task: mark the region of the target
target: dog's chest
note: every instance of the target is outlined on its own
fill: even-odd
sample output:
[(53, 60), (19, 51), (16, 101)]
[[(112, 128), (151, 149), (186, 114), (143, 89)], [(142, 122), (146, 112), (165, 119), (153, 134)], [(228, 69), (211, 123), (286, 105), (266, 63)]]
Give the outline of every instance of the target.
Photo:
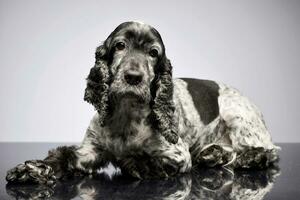
[(112, 135), (111, 140), (112, 141), (107, 144), (107, 149), (116, 156), (121, 156), (134, 154), (135, 155), (140, 152), (144, 152), (143, 151), (148, 145), (153, 135), (153, 132), (150, 126), (142, 123), (140, 124), (132, 124), (133, 127), (134, 125), (134, 133), (127, 133), (127, 135), (115, 136), (111, 133)]
[(142, 151), (147, 145), (151, 139), (154, 134), (150, 124), (148, 122), (147, 117), (150, 112), (149, 106), (137, 106), (133, 108), (124, 108), (123, 106), (116, 110), (109, 123), (108, 130), (109, 133), (106, 144), (106, 149), (112, 153), (117, 156), (122, 156), (128, 154), (134, 154), (139, 153), (136, 151)]
[(130, 135), (126, 135), (122, 137), (116, 137), (112, 139), (111, 144), (107, 147), (114, 155), (119, 156), (125, 155), (128, 154), (128, 155), (132, 154), (136, 154), (139, 153), (135, 151), (142, 151), (142, 149), (146, 147), (149, 142), (150, 138), (152, 137), (153, 133), (150, 127), (146, 125), (140, 124), (142, 125), (137, 125), (135, 126), (136, 130), (136, 132)]

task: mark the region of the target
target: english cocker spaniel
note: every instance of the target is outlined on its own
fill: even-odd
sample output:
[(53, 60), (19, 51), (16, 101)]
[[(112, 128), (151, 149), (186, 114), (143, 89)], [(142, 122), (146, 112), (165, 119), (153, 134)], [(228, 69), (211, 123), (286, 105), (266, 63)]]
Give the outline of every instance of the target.
[(169, 177), (181, 173), (189, 172), (193, 166), (227, 166), (233, 168), (264, 168), (270, 166), (278, 159), (277, 152), (279, 148), (272, 143), (271, 138), (259, 109), (238, 91), (227, 85), (208, 80), (200, 80), (188, 78), (172, 79), (172, 66), (166, 55), (165, 47), (158, 31), (151, 26), (138, 22), (126, 22), (119, 25), (96, 50), (96, 61), (88, 76), (84, 99), (93, 105), (97, 111), (90, 123), (81, 146), (63, 146), (50, 151), (47, 157), (43, 160), (30, 160), (8, 171), (6, 179), (10, 182), (22, 182), (31, 181), (41, 183), (52, 184), (56, 179), (80, 173), (93, 173), (110, 163), (120, 168), (122, 173), (140, 179)]

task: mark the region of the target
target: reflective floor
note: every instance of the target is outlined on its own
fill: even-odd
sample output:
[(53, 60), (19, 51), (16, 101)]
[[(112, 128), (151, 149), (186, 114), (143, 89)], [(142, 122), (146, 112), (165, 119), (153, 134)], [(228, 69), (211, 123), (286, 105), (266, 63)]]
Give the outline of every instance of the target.
[(192, 173), (182, 175), (166, 180), (146, 180), (142, 181), (132, 180), (124, 177), (111, 166), (106, 169), (97, 177), (78, 177), (67, 181), (59, 182), (53, 187), (48, 187), (40, 185), (7, 185), (5, 178), (6, 171), (17, 164), (30, 159), (40, 159), (46, 156), (48, 150), (57, 146), (65, 144), (45, 143), (0, 143), (0, 157), (1, 161), (0, 166), (0, 199), (68, 199), (112, 199), (116, 200), (131, 199), (166, 199), (170, 200), (211, 199), (238, 199), (242, 200), (265, 199), (300, 199), (300, 155), (300, 144), (279, 144), (282, 148), (280, 155), (279, 167), (274, 167), (266, 170), (254, 171), (231, 171), (225, 168), (207, 169), (194, 169)]

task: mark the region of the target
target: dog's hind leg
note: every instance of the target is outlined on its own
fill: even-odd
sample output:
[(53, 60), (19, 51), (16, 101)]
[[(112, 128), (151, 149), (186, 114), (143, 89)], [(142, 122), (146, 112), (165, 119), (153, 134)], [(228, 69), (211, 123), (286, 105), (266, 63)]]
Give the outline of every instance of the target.
[(259, 168), (261, 169), (266, 168), (273, 165), (279, 158), (276, 150), (274, 149), (266, 149), (262, 147), (250, 147), (247, 149), (245, 149), (237, 155), (236, 161), (231, 164), (235, 168)]
[(221, 119), (225, 122), (225, 133), (229, 138), (233, 149), (237, 154), (236, 161), (232, 164), (236, 168), (248, 168), (257, 167), (262, 168), (267, 167), (278, 160), (277, 150), (281, 149), (272, 143), (271, 137), (267, 129), (260, 110), (247, 98), (243, 96), (235, 89), (224, 86), (221, 87), (219, 100), (220, 114)]
[(230, 119), (235, 123), (231, 124), (223, 120), (218, 120), (218, 124), (211, 123), (204, 131), (205, 138), (199, 139), (190, 150), (192, 155), (194, 164), (202, 165), (211, 167), (223, 165), (232, 166), (235, 168), (264, 168), (269, 166), (278, 160), (278, 156), (277, 152), (279, 148), (271, 143), (270, 140), (260, 140), (253, 134), (252, 134), (247, 126), (244, 127), (244, 123), (248, 123), (238, 117)]
[(231, 163), (235, 159), (236, 155), (235, 151), (233, 150), (231, 142), (225, 130), (226, 130), (225, 122), (218, 117), (206, 126), (201, 130), (201, 134), (200, 136), (190, 149), (194, 166), (195, 165), (214, 167), (214, 166), (227, 165)]

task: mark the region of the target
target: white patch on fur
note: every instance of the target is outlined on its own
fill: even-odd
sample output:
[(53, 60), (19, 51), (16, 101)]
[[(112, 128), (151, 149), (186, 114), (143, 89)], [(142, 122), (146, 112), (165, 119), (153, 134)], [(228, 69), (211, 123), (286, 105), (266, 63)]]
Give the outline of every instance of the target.
[(84, 163), (94, 162), (95, 161), (97, 157), (97, 153), (94, 149), (95, 147), (92, 143), (93, 139), (92, 139), (91, 135), (94, 134), (92, 130), (88, 129), (84, 139), (81, 145), (77, 151), (76, 149), (76, 156), (78, 157), (76, 165), (77, 168), (85, 171), (92, 172), (87, 170), (90, 170), (88, 169), (84, 169), (86, 168), (81, 165)]
[(229, 132), (228, 133), (232, 143), (234, 149), (238, 151), (242, 150), (246, 147), (262, 147), (266, 149), (279, 149), (271, 142), (271, 137), (268, 131), (264, 122), (262, 114), (255, 104), (251, 103), (249, 99), (244, 96), (237, 90), (231, 87), (229, 87), (223, 84), (219, 84), (220, 89), (219, 90), (220, 95), (218, 101), (219, 101), (220, 117), (224, 120)]
[(174, 95), (173, 95), (175, 107), (175, 117), (178, 121), (178, 131), (180, 136), (183, 140), (185, 142), (191, 147), (196, 141), (200, 136), (202, 128), (204, 127), (204, 125), (201, 121), (200, 116), (195, 106), (192, 98), (187, 88), (187, 83), (184, 81), (180, 79), (175, 79), (173, 80), (174, 88)]

